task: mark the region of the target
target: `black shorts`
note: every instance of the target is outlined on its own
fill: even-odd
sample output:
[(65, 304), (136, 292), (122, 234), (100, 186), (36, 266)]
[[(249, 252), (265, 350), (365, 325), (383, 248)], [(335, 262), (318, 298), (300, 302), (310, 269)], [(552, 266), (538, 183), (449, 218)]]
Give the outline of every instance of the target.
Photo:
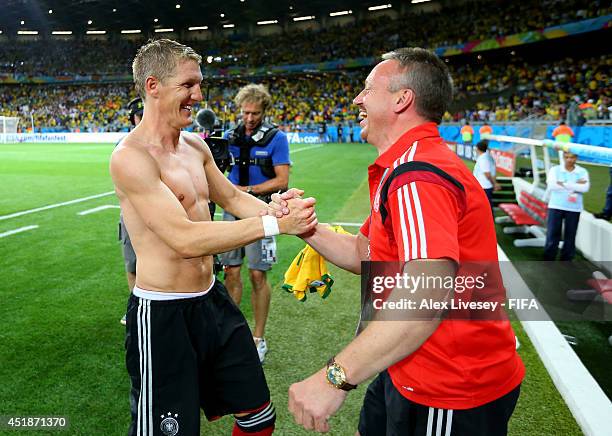
[(360, 436), (502, 436), (507, 434), (507, 426), (518, 399), (520, 391), (520, 385), (509, 393), (491, 402), (475, 408), (456, 410), (434, 408), (412, 402), (406, 398), (395, 388), (387, 371), (383, 371), (370, 385), (367, 390), (361, 412), (359, 426)]
[(132, 423), (129, 434), (164, 435), (171, 434), (173, 428), (180, 428), (180, 434), (193, 435), (200, 433), (200, 408), (204, 409), (207, 419), (212, 420), (225, 415), (252, 411), (261, 407), (270, 401), (270, 395), (250, 330), (244, 317), (227, 293), (224, 285), (217, 281), (209, 292), (199, 297), (161, 301), (138, 297), (132, 294), (129, 299), (127, 315), (126, 363), (131, 382)]

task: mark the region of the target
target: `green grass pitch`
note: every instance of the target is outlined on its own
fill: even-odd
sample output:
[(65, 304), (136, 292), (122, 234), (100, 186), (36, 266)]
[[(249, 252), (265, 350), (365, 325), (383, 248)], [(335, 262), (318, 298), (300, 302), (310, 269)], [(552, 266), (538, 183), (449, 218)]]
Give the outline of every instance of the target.
[[(129, 424), (128, 379), (124, 363), (124, 330), (118, 321), (126, 309), (127, 291), (117, 233), (118, 209), (107, 209), (81, 217), (78, 212), (99, 206), (119, 204), (113, 195), (9, 219), (0, 219), (0, 233), (31, 225), (39, 225), (37, 229), (0, 238), (2, 265), (0, 280), (0, 415), (68, 416), (71, 428), (58, 434), (91, 435), (124, 435)], [(278, 239), (279, 264), (270, 273), (273, 295), (266, 337), (270, 350), (264, 367), (278, 414), (277, 435), (308, 435), (294, 424), (287, 410), (287, 390), (290, 383), (301, 380), (316, 371), (352, 337), (358, 317), (359, 295), (359, 277), (331, 268), (336, 283), (328, 300), (311, 297), (302, 304), (280, 289), (284, 270), (304, 244), (299, 239), (283, 236)], [(0, 146), (0, 216), (110, 191), (113, 187), (108, 172), (108, 160), (113, 144), (19, 144)], [(307, 194), (317, 197), (318, 215), (321, 221), (361, 222), (368, 214), (367, 165), (375, 159), (373, 147), (360, 144), (329, 144), (293, 154), (290, 185), (305, 189)], [(519, 351), (527, 367), (527, 375), (518, 406), (510, 425), (511, 435), (575, 435), (582, 434), (520, 326), (517, 322), (514, 326), (522, 345)], [(366, 383), (351, 393), (342, 409), (331, 421), (332, 435), (351, 435), (355, 432)], [(213, 423), (203, 422), (201, 435), (229, 435), (234, 421), (227, 417)], [(252, 319), (247, 284), (242, 308), (248, 320)], [(39, 431), (19, 431), (18, 434), (45, 434)], [(346, 228), (354, 233), (357, 227)]]

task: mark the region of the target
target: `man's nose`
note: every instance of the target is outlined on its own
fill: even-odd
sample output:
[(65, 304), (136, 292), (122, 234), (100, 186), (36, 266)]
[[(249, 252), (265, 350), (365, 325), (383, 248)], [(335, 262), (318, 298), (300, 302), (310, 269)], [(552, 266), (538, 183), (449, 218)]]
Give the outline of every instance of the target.
[(360, 92), (353, 100), (353, 104), (358, 105), (360, 105), (362, 102), (362, 96), (363, 92)]
[(196, 86), (196, 89), (194, 93), (192, 93), (192, 99), (199, 102), (203, 100), (203, 97), (200, 86)]

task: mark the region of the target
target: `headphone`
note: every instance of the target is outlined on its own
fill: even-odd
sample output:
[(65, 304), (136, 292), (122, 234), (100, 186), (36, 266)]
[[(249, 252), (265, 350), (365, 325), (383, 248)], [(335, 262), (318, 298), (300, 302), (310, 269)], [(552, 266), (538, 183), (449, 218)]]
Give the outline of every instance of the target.
[(132, 125), (134, 126), (136, 125), (135, 120), (135, 116), (137, 115), (142, 118), (144, 110), (144, 104), (142, 98), (136, 97), (128, 103), (127, 108), (129, 112), (129, 118)]

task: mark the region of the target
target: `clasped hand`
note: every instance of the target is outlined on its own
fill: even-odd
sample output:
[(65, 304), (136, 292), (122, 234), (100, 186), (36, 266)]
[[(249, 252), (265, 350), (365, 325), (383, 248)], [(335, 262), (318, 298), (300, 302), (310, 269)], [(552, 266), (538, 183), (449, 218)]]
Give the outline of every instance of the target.
[(275, 216), (278, 220), (280, 230), (282, 234), (302, 235), (310, 233), (316, 226), (318, 222), (314, 206), (316, 201), (313, 197), (301, 198), (305, 191), (293, 188), (281, 194), (273, 194), (272, 199), (266, 210), (262, 211), (261, 215), (266, 215)]

